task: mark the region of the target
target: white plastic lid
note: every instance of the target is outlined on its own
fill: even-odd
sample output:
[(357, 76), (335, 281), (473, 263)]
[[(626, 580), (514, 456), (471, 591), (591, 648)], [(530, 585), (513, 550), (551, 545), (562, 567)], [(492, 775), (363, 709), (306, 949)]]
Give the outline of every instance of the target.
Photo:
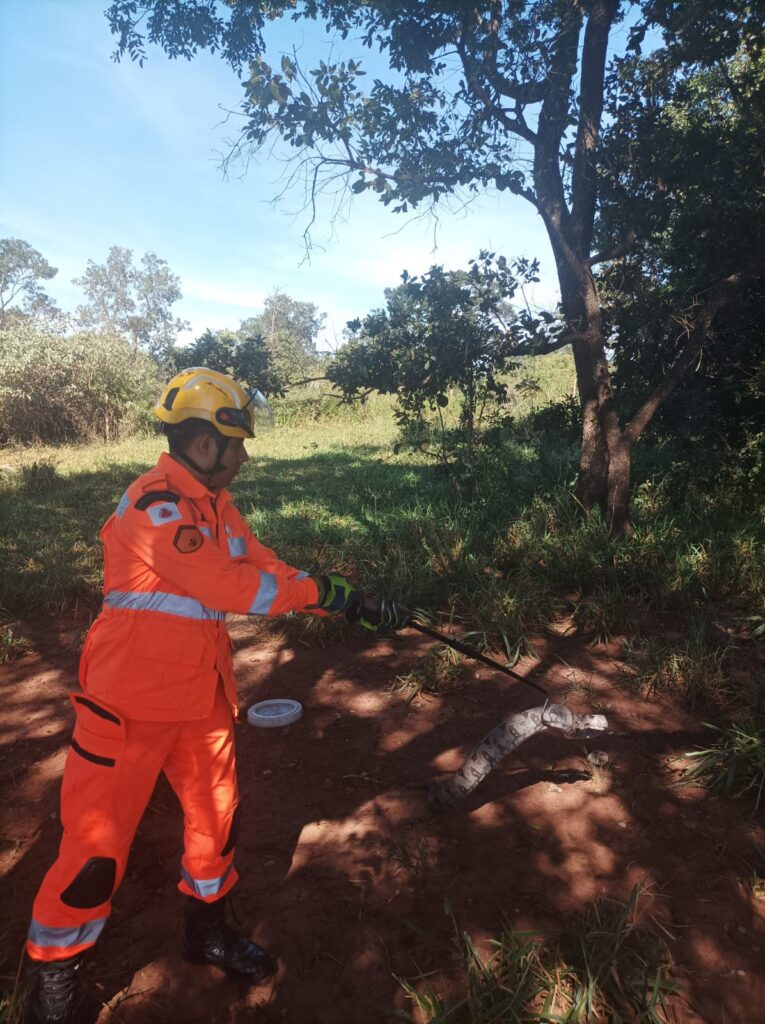
[(260, 702), (250, 707), (247, 712), (247, 719), (250, 725), (267, 728), (281, 727), (294, 723), (302, 717), (303, 709), (301, 704), (295, 700), (283, 698), (284, 699), (273, 699)]

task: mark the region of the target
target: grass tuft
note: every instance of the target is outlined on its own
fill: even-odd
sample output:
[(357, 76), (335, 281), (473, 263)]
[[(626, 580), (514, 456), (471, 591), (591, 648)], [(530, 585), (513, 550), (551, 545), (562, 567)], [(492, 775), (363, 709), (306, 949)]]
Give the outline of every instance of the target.
[(468, 681), (468, 671), (459, 652), (445, 645), (433, 646), (411, 672), (398, 678), (392, 692), (405, 693), (407, 705), (413, 701), (420, 693), (443, 693), (455, 691), (465, 686)]
[(605, 899), (592, 904), (556, 938), (547, 940), (533, 934), (516, 930), (509, 921), (505, 923), (500, 938), (494, 941), (495, 952), (487, 958), (482, 957), (469, 934), (456, 928), (455, 949), (460, 995), (441, 995), (433, 984), (421, 978), (412, 980), (398, 979), (416, 1009), (414, 1014), (399, 1010), (397, 1018), (412, 1024), (514, 1024), (524, 1022), (543, 1024), (573, 1024), (631, 1022), (635, 1024), (667, 1024), (667, 999), (675, 989), (668, 972), (669, 957), (665, 943), (656, 933), (636, 920), (641, 890), (636, 885), (626, 903)]
[(26, 637), (16, 634), (12, 626), (0, 626), (0, 664), (4, 664), (21, 657), (29, 651), (29, 643)]
[(685, 784), (699, 783), (709, 787), (712, 792), (727, 794), (738, 797), (748, 793), (754, 795), (755, 809), (759, 809), (765, 787), (765, 722), (749, 717), (720, 728), (705, 722), (705, 727), (717, 733), (720, 738), (708, 747), (689, 752), (684, 756), (691, 764), (683, 780)]
[(681, 636), (662, 634), (645, 638), (634, 638), (626, 644), (627, 669), (634, 682), (650, 696), (656, 694), (680, 693), (693, 708), (700, 703), (727, 704), (736, 699), (735, 682), (732, 676), (736, 650), (732, 643), (720, 644), (718, 637), (710, 629), (707, 621), (703, 618), (689, 621), (686, 635)]
[(46, 459), (22, 466), (20, 472), (22, 484), (25, 491), (30, 494), (43, 494), (52, 490), (60, 481), (58, 473), (54, 462)]

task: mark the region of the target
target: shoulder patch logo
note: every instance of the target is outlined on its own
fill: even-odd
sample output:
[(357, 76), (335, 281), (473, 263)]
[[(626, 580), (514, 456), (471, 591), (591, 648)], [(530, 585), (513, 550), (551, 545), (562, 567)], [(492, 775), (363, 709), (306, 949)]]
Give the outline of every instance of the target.
[(197, 527), (188, 525), (177, 528), (173, 543), (177, 550), (182, 553), (191, 553), (199, 549), (204, 542), (203, 535)]
[(146, 513), (154, 526), (161, 526), (176, 520), (182, 519), (182, 515), (177, 506), (173, 503), (168, 501), (163, 501), (152, 505), (146, 509)]

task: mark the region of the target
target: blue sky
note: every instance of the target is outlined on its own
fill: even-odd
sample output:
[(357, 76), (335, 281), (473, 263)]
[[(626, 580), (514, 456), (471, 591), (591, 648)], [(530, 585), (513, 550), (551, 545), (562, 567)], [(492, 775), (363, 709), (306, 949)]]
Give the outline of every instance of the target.
[[(180, 278), (184, 296), (175, 311), (192, 324), (192, 337), (206, 328), (238, 327), (239, 321), (259, 311), (267, 294), (277, 287), (327, 313), (326, 348), (340, 341), (345, 321), (384, 304), (383, 288), (397, 284), (402, 270), (420, 274), (433, 263), (462, 268), (481, 249), (541, 258), (543, 278), (528, 299), (545, 306), (557, 301), (552, 259), (540, 219), (526, 203), (514, 197), (483, 197), (463, 214), (442, 212), (434, 249), (434, 223), (395, 215), (370, 196), (356, 197), (346, 219), (331, 228), (329, 207), (321, 208), (313, 236), (318, 244), (307, 263), (302, 235), (307, 222), (300, 188), (274, 206), (282, 168), (276, 160), (262, 159), (241, 175), (225, 177), (219, 164), (236, 129), (225, 122), (221, 107), (238, 108), (241, 88), (231, 68), (207, 53), (190, 62), (170, 60), (154, 49), (143, 68), (127, 60), (116, 64), (111, 58), (114, 46), (103, 12), (108, 0), (0, 0), (0, 237), (23, 237), (60, 270), (47, 289), (64, 309), (72, 310), (84, 297), (71, 280), (82, 273), (88, 259), (103, 263), (112, 244), (160, 255)], [(326, 57), (331, 44), (321, 28), (310, 34), (292, 24), (280, 28), (276, 43)]]

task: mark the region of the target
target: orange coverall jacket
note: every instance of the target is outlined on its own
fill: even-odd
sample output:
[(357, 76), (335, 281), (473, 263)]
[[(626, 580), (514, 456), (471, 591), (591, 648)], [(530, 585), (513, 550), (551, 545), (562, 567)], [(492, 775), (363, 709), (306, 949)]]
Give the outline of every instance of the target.
[(219, 677), (232, 707), (236, 711), (236, 695), (225, 612), (272, 616), (292, 610), (306, 610), (318, 601), (318, 585), (304, 573), (287, 565), (255, 538), (226, 491), (212, 492), (169, 454), (162, 454), (156, 466), (131, 484), (101, 531), (104, 553), (104, 607), (88, 633), (80, 664), (81, 688), (128, 718), (146, 721), (176, 721), (206, 718), (212, 712)]

